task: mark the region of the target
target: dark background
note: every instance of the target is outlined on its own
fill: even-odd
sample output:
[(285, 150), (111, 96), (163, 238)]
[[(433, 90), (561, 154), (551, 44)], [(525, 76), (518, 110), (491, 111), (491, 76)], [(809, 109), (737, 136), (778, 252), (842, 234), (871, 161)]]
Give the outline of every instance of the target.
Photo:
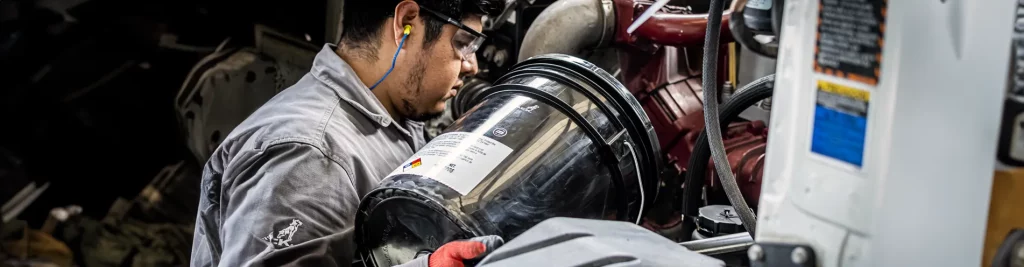
[[(230, 43), (237, 46), (252, 43), (253, 26), (259, 23), (318, 45), (324, 43), (326, 1), (207, 1), (157, 0), (135, 1), (111, 0), (27, 1), (5, 0), (0, 3), (0, 186), (0, 199), (6, 201), (30, 181), (49, 182), (51, 187), (18, 217), (36, 228), (44, 221), (50, 208), (75, 204), (82, 206), (86, 217), (102, 218), (117, 197), (132, 199), (165, 166), (183, 161), (195, 165), (195, 159), (184, 145), (184, 135), (175, 115), (173, 100), (190, 69), (213, 48), (230, 37)], [(188, 47), (184, 49), (159, 45), (162, 38)]]

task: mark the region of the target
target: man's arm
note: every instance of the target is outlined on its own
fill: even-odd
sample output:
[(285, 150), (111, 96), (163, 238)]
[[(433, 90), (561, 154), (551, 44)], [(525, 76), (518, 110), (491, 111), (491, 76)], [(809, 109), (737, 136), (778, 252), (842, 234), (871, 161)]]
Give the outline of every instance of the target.
[(348, 172), (336, 161), (328, 157), (316, 147), (300, 143), (285, 143), (273, 145), (262, 151), (237, 158), (225, 172), (224, 186), (227, 199), (222, 207), (221, 240), (224, 248), (220, 260), (220, 266), (350, 266), (355, 251), (353, 223), (360, 196), (355, 190)]

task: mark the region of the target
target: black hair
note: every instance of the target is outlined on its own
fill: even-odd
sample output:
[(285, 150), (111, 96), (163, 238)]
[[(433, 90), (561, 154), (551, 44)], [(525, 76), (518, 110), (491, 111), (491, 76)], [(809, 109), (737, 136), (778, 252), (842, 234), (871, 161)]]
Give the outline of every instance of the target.
[[(364, 50), (361, 54), (372, 60), (377, 60), (376, 49), (380, 44), (379, 39), (383, 23), (388, 19), (395, 16), (394, 9), (402, 0), (348, 0), (344, 2), (342, 25), (342, 32), (339, 45), (343, 45), (348, 49)], [(463, 19), (471, 15), (497, 15), (504, 10), (504, 0), (417, 0), (416, 2), (422, 7), (428, 8), (453, 18)], [(428, 48), (435, 43), (440, 35), (445, 22), (421, 9), (419, 16), (424, 20), (425, 28), (421, 31), (425, 33), (423, 45)]]

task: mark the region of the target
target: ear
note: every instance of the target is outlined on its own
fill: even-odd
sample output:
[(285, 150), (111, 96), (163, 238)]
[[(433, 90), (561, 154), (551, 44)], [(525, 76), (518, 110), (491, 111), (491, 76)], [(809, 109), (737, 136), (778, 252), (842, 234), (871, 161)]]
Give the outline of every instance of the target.
[(396, 5), (394, 14), (395, 14), (393, 22), (391, 26), (394, 34), (394, 41), (396, 46), (398, 46), (403, 38), (406, 25), (411, 25), (412, 29), (409, 36), (416, 34), (418, 30), (422, 30), (418, 22), (417, 18), (419, 17), (420, 9), (418, 4), (412, 0), (405, 0)]

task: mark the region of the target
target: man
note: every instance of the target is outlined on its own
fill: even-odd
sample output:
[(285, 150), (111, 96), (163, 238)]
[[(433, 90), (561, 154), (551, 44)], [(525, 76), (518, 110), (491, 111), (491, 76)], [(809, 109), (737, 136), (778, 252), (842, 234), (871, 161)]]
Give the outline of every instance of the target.
[[(485, 37), (481, 32), (481, 15), (498, 13), (505, 3), (495, 0), (352, 0), (345, 3), (342, 38), (338, 46), (326, 45), (316, 58), (310, 72), (294, 85), (272, 98), (230, 133), (206, 163), (202, 181), (203, 196), (200, 204), (192, 252), (192, 266), (349, 266), (355, 253), (353, 236), (354, 218), (360, 198), (376, 186), (382, 178), (424, 145), (422, 121), (442, 113), (448, 100), (462, 84), (460, 77), (476, 73), (474, 53)], [(486, 238), (448, 243), (428, 256), (418, 258), (406, 265), (431, 266), (461, 266), (461, 260), (476, 258), (500, 244), (500, 238)]]

